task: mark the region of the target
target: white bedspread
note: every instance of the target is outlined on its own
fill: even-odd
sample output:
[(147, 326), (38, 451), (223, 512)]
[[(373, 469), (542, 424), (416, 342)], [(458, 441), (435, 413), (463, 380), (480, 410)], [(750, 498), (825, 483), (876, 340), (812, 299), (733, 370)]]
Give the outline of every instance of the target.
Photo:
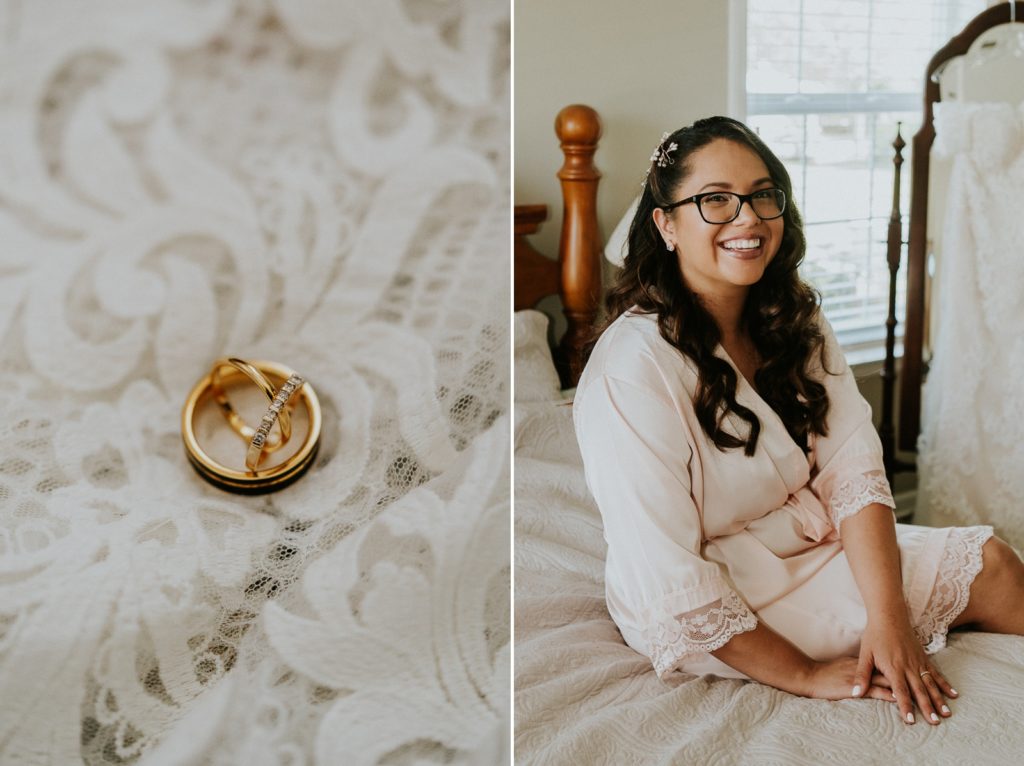
[(625, 645), (606, 610), (603, 591), (603, 543), (600, 516), (587, 491), (572, 427), (571, 408), (556, 402), (515, 402), (515, 751), (518, 764), (778, 764), (788, 766), (861, 763), (1020, 764), (1024, 743), (1024, 638), (984, 633), (953, 633), (947, 648), (933, 658), (961, 694), (950, 705), (955, 715), (936, 727), (920, 722), (911, 727), (901, 721), (894, 704), (873, 700), (820, 701), (798, 697), (759, 683), (675, 674), (668, 683), (659, 682), (648, 660)]

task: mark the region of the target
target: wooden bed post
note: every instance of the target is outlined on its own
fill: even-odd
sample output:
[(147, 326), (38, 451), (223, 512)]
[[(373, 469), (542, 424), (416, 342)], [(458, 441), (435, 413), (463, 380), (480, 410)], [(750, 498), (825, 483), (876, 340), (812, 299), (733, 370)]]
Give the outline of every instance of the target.
[(897, 134), (893, 144), (895, 150), (893, 161), (895, 167), (892, 206), (888, 229), (887, 244), (887, 257), (889, 273), (888, 315), (886, 321), (885, 361), (881, 372), (882, 382), (882, 409), (879, 433), (883, 449), (883, 462), (887, 479), (891, 487), (894, 479), (895, 435), (893, 420), (893, 391), (895, 379), (895, 344), (897, 275), (900, 263), (902, 244), (902, 224), (900, 206), (901, 167), (903, 162), (902, 151), (905, 145), (900, 132), (901, 123), (897, 122)]
[(564, 162), (557, 175), (561, 183), (564, 206), (559, 251), (559, 261), (561, 268), (561, 297), (568, 328), (561, 341), (559, 358), (562, 363), (559, 372), (565, 385), (575, 385), (581, 371), (578, 364), (579, 349), (586, 340), (595, 322), (601, 295), (601, 260), (599, 254), (602, 246), (598, 230), (596, 207), (597, 187), (601, 175), (594, 164), (593, 159), (602, 130), (600, 119), (595, 109), (582, 105), (570, 105), (560, 111), (555, 122), (555, 131), (564, 154)]
[(922, 126), (912, 140), (911, 208), (908, 241), (906, 315), (904, 337), (904, 351), (901, 368), (901, 398), (899, 444), (901, 449), (915, 451), (917, 438), (920, 430), (920, 391), (924, 378), (923, 361), (923, 346), (925, 315), (925, 292), (927, 249), (927, 204), (930, 152), (935, 136), (932, 105), (938, 101), (939, 85), (929, 77), (925, 90), (925, 114)]
[(889, 293), (884, 366), (880, 374), (882, 379), (882, 411), (878, 430), (883, 449), (883, 463), (888, 483), (892, 488), (895, 472), (915, 469), (914, 464), (898, 460), (896, 456), (893, 406), (895, 382), (895, 330), (897, 325), (896, 310), (897, 281), (903, 243), (902, 234), (902, 216), (900, 206), (901, 173), (903, 161), (902, 150), (906, 145), (900, 131), (901, 123), (897, 123), (897, 135), (893, 142), (894, 152), (893, 162), (895, 166), (892, 205), (887, 238), (887, 257), (889, 272)]

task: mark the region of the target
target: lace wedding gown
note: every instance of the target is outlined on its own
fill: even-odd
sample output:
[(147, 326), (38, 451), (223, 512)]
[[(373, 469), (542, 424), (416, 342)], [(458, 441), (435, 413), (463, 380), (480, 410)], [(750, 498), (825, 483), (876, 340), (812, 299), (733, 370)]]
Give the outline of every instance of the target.
[(943, 230), (943, 256), (939, 259), (932, 312), (936, 314), (934, 356), (923, 393), (922, 434), (919, 441), (920, 499), (935, 525), (991, 523), (1003, 539), (1018, 548), (1024, 547), (1024, 302), (1020, 297), (1024, 278), (1024, 221), (1019, 210), (1024, 194), (1024, 105), (952, 103), (938, 105), (936, 117), (936, 152), (953, 160)]
[[(508, 311), (509, 20), (507, 3), (279, 0), (275, 2), (64, 1), (0, 6), (0, 689), (0, 762), (21, 764), (132, 763), (356, 764), (429, 762), (496, 763), (508, 741), (509, 590)], [(325, 413), (318, 461), (304, 478), (279, 494), (243, 498), (208, 487), (190, 468), (180, 443), (179, 412), (187, 392), (216, 356), (274, 359), (298, 370), (316, 387)]]

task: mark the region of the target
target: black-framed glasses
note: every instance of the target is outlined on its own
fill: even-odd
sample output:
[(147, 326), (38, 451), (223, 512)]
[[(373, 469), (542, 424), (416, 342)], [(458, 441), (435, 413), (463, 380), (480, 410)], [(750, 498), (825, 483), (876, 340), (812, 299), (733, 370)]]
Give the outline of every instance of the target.
[(743, 203), (747, 202), (758, 217), (764, 220), (771, 220), (782, 216), (785, 210), (786, 198), (784, 190), (776, 188), (767, 188), (745, 195), (721, 191), (714, 191), (695, 195), (663, 207), (663, 211), (668, 212), (684, 204), (695, 203), (703, 220), (710, 224), (723, 224), (731, 222), (738, 217)]

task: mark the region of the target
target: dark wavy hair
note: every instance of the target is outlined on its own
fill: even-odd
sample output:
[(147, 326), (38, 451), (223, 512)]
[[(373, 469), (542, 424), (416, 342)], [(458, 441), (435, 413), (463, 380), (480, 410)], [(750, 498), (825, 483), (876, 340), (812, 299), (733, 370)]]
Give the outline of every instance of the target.
[[(671, 162), (661, 166), (653, 160), (630, 230), (624, 264), (605, 297), (606, 316), (593, 333), (582, 354), (586, 361), (603, 331), (627, 310), (656, 315), (661, 336), (696, 365), (698, 379), (694, 407), (702, 429), (720, 451), (742, 447), (747, 457), (754, 454), (762, 426), (755, 413), (735, 400), (738, 377), (732, 365), (713, 354), (722, 337), (716, 322), (683, 278), (676, 254), (667, 252), (652, 216), (655, 210), (669, 205), (692, 169), (690, 158), (698, 150), (716, 140), (725, 139), (751, 149), (763, 160), (775, 185), (786, 193), (783, 238), (777, 253), (748, 294), (741, 319), (763, 362), (755, 377), (756, 390), (782, 420), (793, 439), (807, 452), (811, 433), (825, 436), (829, 403), (824, 386), (810, 375), (816, 356), (825, 371), (824, 342), (816, 320), (821, 296), (797, 274), (807, 248), (801, 218), (793, 199), (791, 178), (782, 163), (755, 133), (742, 123), (723, 116), (704, 118), (665, 137), (659, 149), (677, 143)], [(724, 418), (730, 411), (750, 426), (746, 438), (738, 438), (722, 429)]]

